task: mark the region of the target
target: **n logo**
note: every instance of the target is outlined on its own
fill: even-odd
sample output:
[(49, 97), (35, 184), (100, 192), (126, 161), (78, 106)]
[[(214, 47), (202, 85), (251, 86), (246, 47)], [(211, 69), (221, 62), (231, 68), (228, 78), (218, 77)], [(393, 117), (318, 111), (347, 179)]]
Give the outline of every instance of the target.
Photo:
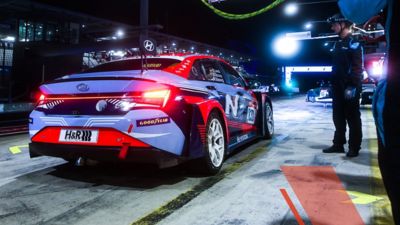
[(226, 95), (226, 100), (225, 111), (226, 115), (231, 115), (232, 112), (232, 116), (236, 118), (238, 113), (238, 104), (239, 96), (237, 95), (234, 96), (232, 101), (232, 96), (228, 95)]

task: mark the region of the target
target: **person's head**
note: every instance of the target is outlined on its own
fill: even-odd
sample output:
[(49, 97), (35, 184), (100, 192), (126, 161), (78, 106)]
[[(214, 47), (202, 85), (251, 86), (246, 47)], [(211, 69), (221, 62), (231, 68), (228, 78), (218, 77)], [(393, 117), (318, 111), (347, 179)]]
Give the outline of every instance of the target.
[(342, 38), (347, 36), (351, 31), (352, 23), (341, 15), (342, 14), (336, 14), (326, 20), (331, 25), (331, 29)]

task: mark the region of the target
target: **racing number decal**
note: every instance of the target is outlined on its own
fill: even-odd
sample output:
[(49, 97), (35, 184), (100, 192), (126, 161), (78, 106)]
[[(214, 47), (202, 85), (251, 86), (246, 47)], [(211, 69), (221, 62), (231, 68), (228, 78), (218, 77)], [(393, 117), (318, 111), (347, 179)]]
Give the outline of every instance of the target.
[[(227, 116), (232, 115), (233, 118), (238, 119), (242, 121), (251, 124), (255, 124), (256, 110), (253, 106), (249, 105), (247, 108), (247, 113), (243, 119), (244, 115), (242, 116), (241, 116), (246, 108), (246, 107), (241, 106), (239, 107), (239, 95), (231, 96), (226, 94), (225, 99), (225, 112)], [(241, 108), (240, 113), (238, 108)]]
[(230, 115), (232, 110), (232, 114), (234, 118), (237, 118), (238, 114), (238, 104), (239, 96), (237, 95), (235, 95), (233, 100), (232, 101), (232, 96), (228, 95), (226, 95), (226, 97), (225, 111), (226, 115)]

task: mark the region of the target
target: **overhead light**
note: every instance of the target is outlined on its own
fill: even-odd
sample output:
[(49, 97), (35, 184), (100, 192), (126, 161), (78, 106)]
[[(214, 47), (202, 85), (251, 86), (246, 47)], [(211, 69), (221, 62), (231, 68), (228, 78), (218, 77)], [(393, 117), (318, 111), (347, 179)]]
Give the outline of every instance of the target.
[(125, 52), (118, 50), (120, 51), (113, 52), (114, 57), (115, 56), (122, 57), (125, 55)]
[(0, 40), (4, 41), (13, 42), (15, 41), (15, 37), (9, 36), (6, 37)]
[(307, 30), (312, 28), (312, 23), (311, 22), (307, 22), (304, 26), (305, 30), (306, 28)]
[(298, 5), (294, 3), (290, 3), (286, 5), (285, 10), (285, 14), (289, 16), (292, 16), (296, 14), (298, 10)]
[(299, 45), (298, 41), (294, 39), (289, 37), (282, 36), (277, 38), (276, 38), (274, 42), (273, 43), (273, 49), (276, 55), (283, 58), (289, 58), (295, 55), (299, 50)]
[(124, 36), (124, 32), (122, 30), (118, 30), (116, 33), (116, 36), (120, 38)]

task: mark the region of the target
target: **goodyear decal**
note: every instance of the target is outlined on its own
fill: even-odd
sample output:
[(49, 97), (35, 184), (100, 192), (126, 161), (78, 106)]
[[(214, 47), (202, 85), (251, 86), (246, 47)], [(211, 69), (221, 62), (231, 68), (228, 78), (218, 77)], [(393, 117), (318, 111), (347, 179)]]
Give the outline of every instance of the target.
[(154, 118), (150, 119), (138, 120), (136, 121), (136, 125), (137, 127), (148, 126), (158, 125), (163, 124), (170, 123), (170, 118), (168, 117), (161, 117), (159, 118)]

